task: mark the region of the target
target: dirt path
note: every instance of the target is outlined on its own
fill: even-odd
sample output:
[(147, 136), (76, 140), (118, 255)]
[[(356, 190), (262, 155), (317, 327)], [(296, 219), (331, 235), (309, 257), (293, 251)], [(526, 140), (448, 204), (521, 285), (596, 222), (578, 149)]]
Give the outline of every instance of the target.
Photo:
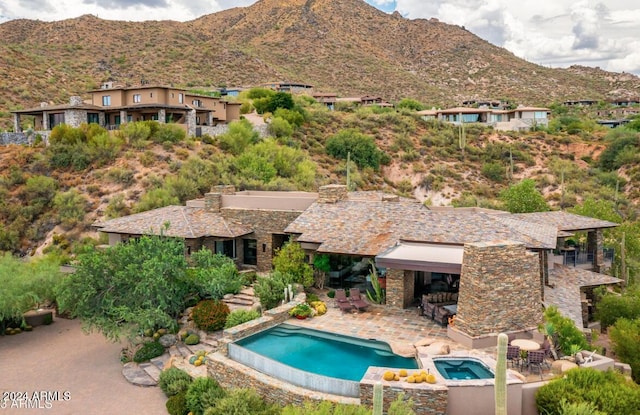
[[(34, 331), (12, 336), (0, 336), (0, 415), (9, 414), (87, 414), (166, 414), (165, 403), (166, 399), (158, 387), (144, 388), (130, 385), (121, 374), (122, 367), (119, 361), (121, 345), (109, 342), (100, 334), (95, 333), (87, 335), (82, 332), (80, 322), (76, 320), (55, 319), (53, 325), (36, 327)], [(1, 400), (12, 392), (27, 393), (31, 399), (34, 392), (44, 391), (50, 394), (59, 393), (59, 400), (46, 402), (40, 401), (40, 409), (11, 408), (12, 402)], [(39, 402), (31, 401), (36, 408)], [(69, 399), (64, 400), (66, 391)]]

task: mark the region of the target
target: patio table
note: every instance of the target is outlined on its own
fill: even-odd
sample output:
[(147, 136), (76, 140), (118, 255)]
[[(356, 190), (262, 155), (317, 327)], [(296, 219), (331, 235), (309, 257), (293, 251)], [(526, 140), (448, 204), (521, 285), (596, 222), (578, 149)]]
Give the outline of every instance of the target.
[(525, 339), (516, 339), (511, 341), (511, 345), (520, 347), (520, 349), (526, 351), (531, 351), (538, 350), (542, 347), (536, 342), (531, 340)]
[(452, 304), (454, 305), (446, 305), (441, 307), (448, 311), (452, 314), (457, 314), (457, 304)]

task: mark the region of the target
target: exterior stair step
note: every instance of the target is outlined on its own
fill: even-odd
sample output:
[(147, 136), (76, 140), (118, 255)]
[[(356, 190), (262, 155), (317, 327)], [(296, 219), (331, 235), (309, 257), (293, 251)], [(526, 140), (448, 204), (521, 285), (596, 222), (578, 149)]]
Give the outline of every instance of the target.
[(178, 344), (176, 347), (182, 357), (187, 357), (192, 354), (189, 348), (185, 345)]
[(228, 299), (224, 299), (223, 302), (230, 304), (246, 305), (248, 306), (253, 305), (254, 302), (253, 299), (247, 299), (235, 297)]
[(138, 366), (141, 368), (157, 383), (158, 382), (161, 371), (156, 365), (150, 362), (148, 363), (142, 363)]
[(137, 364), (133, 362), (130, 362), (125, 364), (122, 370), (123, 375), (128, 382), (135, 385), (140, 386), (157, 386), (157, 380), (152, 377), (149, 373)]

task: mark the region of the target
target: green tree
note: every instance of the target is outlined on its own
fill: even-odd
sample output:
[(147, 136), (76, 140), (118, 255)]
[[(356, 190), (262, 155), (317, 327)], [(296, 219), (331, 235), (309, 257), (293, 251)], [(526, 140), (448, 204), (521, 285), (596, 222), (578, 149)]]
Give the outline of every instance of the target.
[(186, 291), (185, 274), (186, 265), (183, 241), (162, 236), (143, 236), (137, 240), (126, 243), (121, 243), (104, 250), (91, 249), (79, 256), (76, 271), (63, 280), (56, 290), (59, 307), (63, 311), (68, 311), (74, 317), (80, 318), (86, 330), (95, 329), (114, 341), (126, 334), (130, 339), (146, 329), (156, 329), (160, 327), (174, 328), (179, 311), (183, 310)]
[(384, 154), (377, 147), (374, 139), (354, 129), (347, 129), (339, 132), (327, 140), (326, 146), (326, 150), (328, 154), (336, 158), (346, 160), (350, 152), (351, 160), (355, 162), (359, 168), (369, 167), (378, 170)]
[(310, 287), (313, 283), (313, 270), (310, 265), (305, 262), (305, 253), (299, 243), (295, 242), (286, 242), (284, 246), (276, 251), (276, 255), (273, 259), (273, 264), (275, 271), (290, 277), (292, 282), (299, 283), (306, 287)]
[(270, 99), (268, 104), (266, 108), (267, 111), (273, 113), (278, 109), (286, 109), (290, 110), (294, 108), (295, 103), (294, 103), (292, 95), (290, 93), (282, 92), (276, 92)]
[(635, 131), (623, 128), (616, 128), (608, 132), (606, 138), (607, 146), (598, 159), (598, 165), (606, 171), (611, 171), (619, 168), (624, 164), (622, 156), (626, 150), (631, 150), (632, 153), (636, 154), (638, 150), (639, 140), (639, 133)]
[(282, 118), (278, 117), (274, 117), (271, 121), (268, 126), (268, 133), (277, 138), (282, 138), (291, 137), (293, 133), (293, 129), (290, 123), (286, 120)]
[(503, 190), (500, 194), (500, 199), (504, 204), (505, 209), (512, 213), (523, 213), (549, 211), (549, 207), (541, 193), (535, 188), (535, 182), (531, 179), (523, 179), (520, 183), (514, 184)]

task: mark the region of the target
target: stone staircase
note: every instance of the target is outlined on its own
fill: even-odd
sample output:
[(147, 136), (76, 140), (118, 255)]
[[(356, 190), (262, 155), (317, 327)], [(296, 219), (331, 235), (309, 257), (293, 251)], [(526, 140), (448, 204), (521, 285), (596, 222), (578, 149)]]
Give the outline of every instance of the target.
[(178, 343), (168, 348), (163, 355), (150, 360), (149, 362), (141, 363), (130, 362), (125, 364), (122, 371), (125, 378), (131, 383), (138, 386), (157, 386), (161, 371), (167, 368), (173, 366), (185, 371), (193, 377), (201, 377), (207, 375), (205, 365), (197, 367), (189, 363), (189, 358), (194, 355), (198, 351), (202, 350), (208, 353), (215, 351), (217, 347), (217, 340), (212, 336), (208, 336), (198, 344), (194, 345), (186, 345), (183, 343)]
[(252, 287), (247, 287), (242, 290), (237, 294), (231, 294), (225, 295), (222, 301), (229, 306), (230, 311), (234, 311), (239, 309), (243, 309), (248, 310), (255, 309), (259, 307), (259, 301), (256, 300), (254, 292)]

